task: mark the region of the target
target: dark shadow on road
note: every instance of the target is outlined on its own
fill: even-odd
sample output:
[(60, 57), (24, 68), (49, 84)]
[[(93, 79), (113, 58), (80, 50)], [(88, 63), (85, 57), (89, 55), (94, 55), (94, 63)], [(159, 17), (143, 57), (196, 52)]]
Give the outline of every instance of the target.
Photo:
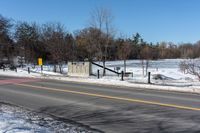
[(58, 117), (64, 121), (78, 123), (82, 126), (88, 125), (87, 128), (92, 128), (99, 129), (95, 131), (103, 130), (101, 132), (133, 133), (137, 132), (142, 133), (200, 133), (200, 112), (190, 111), (186, 110), (182, 110), (171, 108), (162, 107), (154, 106), (148, 106), (134, 105), (130, 107), (126, 107), (107, 109), (102, 109), (100, 110), (92, 108), (88, 108), (83, 106), (78, 106), (74, 104), (58, 106), (52, 106), (40, 108), (39, 112), (44, 113), (50, 114)]

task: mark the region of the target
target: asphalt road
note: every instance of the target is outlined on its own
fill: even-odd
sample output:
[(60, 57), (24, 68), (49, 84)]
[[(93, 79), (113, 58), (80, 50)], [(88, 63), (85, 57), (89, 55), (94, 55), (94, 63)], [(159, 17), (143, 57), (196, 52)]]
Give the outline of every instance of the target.
[(116, 87), (87, 84), (50, 80), (45, 80), (22, 78), (6, 77), (0, 76), (0, 101), (15, 104), (39, 112), (53, 115), (62, 119), (65, 120), (73, 121), (100, 132), (113, 133), (200, 133), (200, 95), (172, 92), (159, 91), (131, 88)]

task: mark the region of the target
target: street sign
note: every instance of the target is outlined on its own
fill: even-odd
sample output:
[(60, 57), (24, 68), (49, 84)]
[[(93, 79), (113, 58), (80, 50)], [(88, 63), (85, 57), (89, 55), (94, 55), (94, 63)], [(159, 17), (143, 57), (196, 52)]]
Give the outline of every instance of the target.
[(42, 58), (38, 58), (38, 65), (41, 66), (43, 65)]

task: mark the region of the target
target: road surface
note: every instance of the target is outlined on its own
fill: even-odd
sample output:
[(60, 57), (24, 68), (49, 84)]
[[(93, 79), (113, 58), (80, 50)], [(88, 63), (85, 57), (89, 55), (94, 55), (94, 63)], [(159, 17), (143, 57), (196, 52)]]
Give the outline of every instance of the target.
[(105, 86), (90, 84), (78, 83), (62, 81), (25, 78), (21, 78), (0, 76), (0, 101), (14, 104), (39, 112), (53, 115), (67, 121), (68, 120), (78, 123), (100, 132), (113, 133), (200, 133), (200, 95), (172, 92), (149, 90), (132, 88)]

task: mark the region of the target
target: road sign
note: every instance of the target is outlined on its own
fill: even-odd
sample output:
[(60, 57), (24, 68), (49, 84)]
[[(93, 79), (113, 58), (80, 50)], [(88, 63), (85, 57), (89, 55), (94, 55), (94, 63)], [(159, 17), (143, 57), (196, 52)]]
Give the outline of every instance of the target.
[(38, 65), (41, 66), (43, 65), (42, 58), (38, 58)]

